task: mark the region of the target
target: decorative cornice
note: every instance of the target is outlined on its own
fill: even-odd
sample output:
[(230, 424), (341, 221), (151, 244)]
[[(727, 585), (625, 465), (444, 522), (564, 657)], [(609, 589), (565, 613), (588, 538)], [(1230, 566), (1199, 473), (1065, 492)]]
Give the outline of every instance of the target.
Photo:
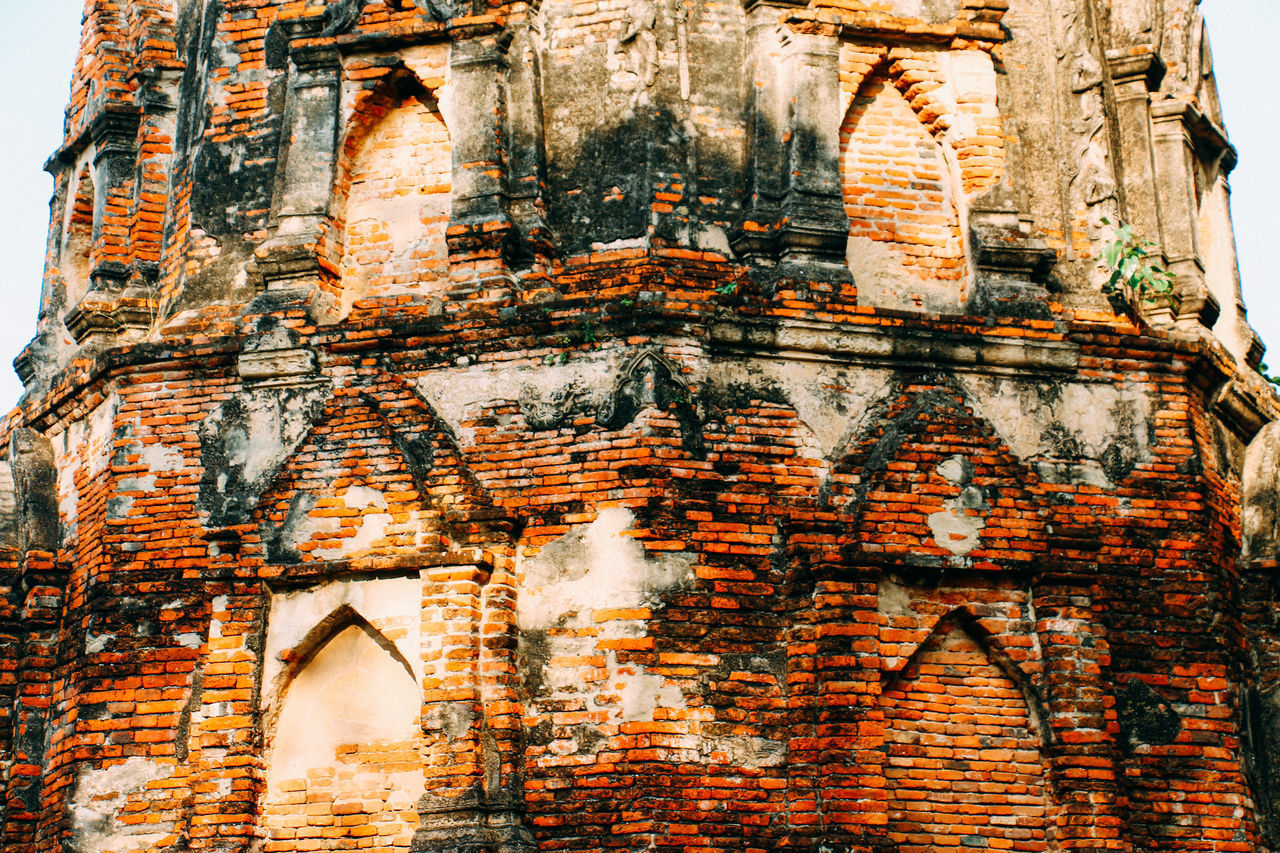
[(726, 317), (711, 324), (710, 334), (712, 346), (764, 355), (811, 360), (890, 365), (898, 367), (908, 364), (982, 370), (1003, 369), (1019, 372), (1071, 373), (1079, 367), (1080, 347), (1069, 341), (1027, 338), (989, 337), (925, 330), (914, 331), (896, 330), (891, 332), (877, 327), (852, 327), (847, 324)]
[(465, 15), (441, 20), (420, 18), (387, 29), (370, 32), (344, 32), (325, 34), (321, 19), (315, 17), (276, 22), (269, 31), (266, 43), (266, 60), (269, 67), (282, 68), (291, 61), (300, 68), (323, 68), (338, 65), (341, 56), (372, 51), (395, 50), (435, 42), (455, 42), (503, 32), (506, 28), (506, 19), (496, 15)]
[(999, 23), (973, 20), (954, 20), (944, 23), (927, 23), (914, 18), (905, 18), (882, 12), (833, 11), (824, 9), (792, 12), (783, 19), (785, 26), (795, 32), (832, 31), (841, 38), (850, 41), (874, 41), (894, 43), (949, 43), (956, 39), (997, 44), (1007, 40), (1006, 32)]
[(1238, 163), (1238, 153), (1227, 137), (1226, 131), (1204, 114), (1191, 102), (1174, 97), (1154, 101), (1151, 105), (1152, 120), (1156, 125), (1180, 122), (1183, 130), (1194, 144), (1210, 158), (1221, 157), (1221, 169), (1228, 175)]

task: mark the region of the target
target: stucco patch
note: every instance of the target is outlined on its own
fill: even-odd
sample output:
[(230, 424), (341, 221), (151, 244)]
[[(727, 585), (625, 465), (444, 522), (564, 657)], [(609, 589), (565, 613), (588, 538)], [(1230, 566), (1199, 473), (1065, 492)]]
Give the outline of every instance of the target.
[(99, 853), (131, 853), (138, 850), (148, 850), (167, 836), (168, 832), (157, 832), (155, 824), (122, 824), (118, 818), (131, 797), (144, 791), (149, 783), (166, 777), (172, 769), (143, 758), (135, 757), (107, 768), (81, 770), (68, 805), (74, 849)]
[(964, 456), (953, 456), (938, 465), (937, 473), (954, 485), (962, 487), (959, 495), (944, 502), (944, 509), (929, 515), (927, 521), (937, 544), (957, 556), (966, 556), (977, 547), (980, 534), (987, 524), (982, 513), (990, 509), (981, 489), (970, 484), (972, 476), (972, 464)]
[(550, 633), (543, 682), (556, 695), (582, 694), (584, 686), (572, 667), (556, 668), (555, 660), (600, 658), (604, 677), (588, 691), (587, 704), (615, 723), (653, 720), (659, 708), (677, 709), (686, 707), (686, 700), (680, 688), (636, 663), (621, 663), (613, 648), (599, 649), (601, 641), (642, 638), (648, 634), (644, 618), (614, 618), (614, 614), (636, 613), (659, 603), (661, 593), (691, 581), (693, 558), (686, 554), (661, 554), (652, 558), (629, 532), (635, 520), (629, 509), (605, 509), (593, 523), (578, 528), (545, 547), (537, 555), (522, 562), (524, 582), (518, 605), (518, 620), (524, 632)]

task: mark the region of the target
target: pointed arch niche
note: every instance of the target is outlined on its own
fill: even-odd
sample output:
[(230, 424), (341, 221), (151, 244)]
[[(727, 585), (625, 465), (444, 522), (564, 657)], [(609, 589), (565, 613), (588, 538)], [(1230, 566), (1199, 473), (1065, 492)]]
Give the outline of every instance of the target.
[(89, 292), (93, 262), (94, 229), (96, 193), (91, 166), (87, 162), (75, 172), (75, 180), (68, 197), (62, 237), (59, 249), (59, 270), (65, 285), (65, 296), (62, 308), (64, 313), (74, 307)]
[(1022, 688), (1011, 673), (1015, 668), (990, 650), (978, 631), (958, 612), (942, 619), (905, 666), (891, 677), (878, 700), (884, 721), (884, 768), (888, 815), (888, 839), (900, 853), (928, 853), (940, 849), (992, 848), (1013, 843), (1016, 850), (1032, 852), (1053, 850), (1050, 841), (1051, 818), (1047, 771), (1039, 725)]
[(422, 294), (441, 289), (449, 280), (449, 264), (446, 234), (451, 215), (453, 156), (451, 138), (438, 101), (439, 86), (430, 89), (414, 71), (401, 67), (355, 98), (356, 108), (344, 142), (337, 197), (345, 200), (341, 216), (340, 296), (343, 316), (367, 307), (366, 301)]
[(852, 100), (841, 127), (839, 160), (843, 197), (850, 224), (847, 259), (858, 286), (860, 301), (875, 306), (914, 310), (945, 310), (960, 305), (967, 268), (953, 161), (882, 67), (869, 75)]
[(335, 827), (359, 827), (382, 851), (408, 851), (417, 826), (416, 801), (425, 793), (421, 723), (422, 705), (420, 655), (406, 656), (419, 645), (421, 582), (415, 577), (331, 583), (309, 591), (275, 595), (270, 613), (263, 673), (265, 727), (268, 735), (266, 785), (261, 814), (271, 849), (281, 852), (327, 850), (350, 841), (349, 830), (336, 839), (324, 834)]

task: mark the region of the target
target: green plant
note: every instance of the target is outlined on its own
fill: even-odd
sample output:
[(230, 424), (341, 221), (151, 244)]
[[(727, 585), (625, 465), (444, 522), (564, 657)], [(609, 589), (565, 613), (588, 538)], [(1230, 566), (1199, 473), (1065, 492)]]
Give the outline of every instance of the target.
[(732, 295), (736, 293), (738, 288), (738, 282), (729, 282), (714, 289), (718, 294), (725, 295)]
[(1118, 294), (1139, 298), (1144, 304), (1171, 303), (1174, 299), (1175, 277), (1171, 272), (1150, 260), (1150, 256), (1157, 247), (1155, 243), (1138, 237), (1130, 225), (1122, 223), (1113, 226), (1109, 219), (1103, 218), (1102, 223), (1113, 227), (1114, 239), (1103, 249), (1103, 259), (1111, 273), (1103, 292), (1110, 294)]
[(1260, 363), (1255, 370), (1267, 381), (1273, 385), (1280, 387), (1280, 376), (1270, 374), (1268, 366), (1266, 363)]

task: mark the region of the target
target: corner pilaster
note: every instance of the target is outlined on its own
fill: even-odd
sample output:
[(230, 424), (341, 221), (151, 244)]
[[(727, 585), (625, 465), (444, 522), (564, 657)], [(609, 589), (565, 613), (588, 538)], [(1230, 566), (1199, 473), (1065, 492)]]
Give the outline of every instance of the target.
[(1139, 235), (1155, 241), (1162, 233), (1160, 204), (1157, 196), (1155, 172), (1155, 153), (1151, 117), (1152, 93), (1158, 91), (1166, 71), (1164, 61), (1155, 53), (1132, 54), (1127, 51), (1109, 51), (1106, 57), (1116, 104), (1116, 120), (1123, 156), (1123, 190), (1126, 207), (1125, 217)]
[(453, 147), (453, 189), (452, 214), (447, 236), (451, 265), (461, 260), (473, 264), (480, 278), (507, 276), (503, 247), (514, 225), (508, 211), (506, 139), (507, 135), (506, 76), (511, 33), (491, 31), (453, 42), (450, 61), (450, 108), (447, 115)]
[(1170, 271), (1176, 276), (1176, 324), (1184, 328), (1204, 327), (1211, 330), (1220, 314), (1220, 305), (1207, 286), (1198, 233), (1198, 206), (1195, 176), (1195, 142), (1192, 131), (1193, 119), (1199, 115), (1190, 103), (1176, 98), (1153, 102), (1151, 113), (1156, 156), (1155, 184), (1160, 212), (1162, 244)]
[[(341, 60), (339, 51), (329, 46), (292, 47), (289, 62), (289, 75), (280, 158), (284, 175), (272, 207), (276, 234), (257, 250), (257, 267), (267, 290), (318, 289), (324, 272), (318, 252), (329, 208), (335, 168), (340, 110)], [(292, 40), (317, 34), (318, 22), (308, 19), (294, 25), (290, 33)]]
[(784, 73), (781, 20), (788, 10), (805, 6), (798, 0), (747, 0), (748, 66), (752, 71), (752, 84), (749, 88), (748, 120), (747, 125), (749, 155), (747, 201), (734, 238), (734, 248), (738, 255), (747, 259), (772, 260), (776, 255), (777, 232), (782, 218), (781, 210), (786, 192), (789, 155), (784, 139), (789, 116), (787, 87)]
[(848, 235), (848, 218), (844, 209), (839, 172), (839, 127), (842, 118), (839, 73), (839, 26), (834, 23), (804, 21), (783, 31), (783, 52), (790, 83), (790, 120), (787, 130), (789, 165), (779, 233), (780, 258), (785, 261), (805, 261), (844, 265)]

